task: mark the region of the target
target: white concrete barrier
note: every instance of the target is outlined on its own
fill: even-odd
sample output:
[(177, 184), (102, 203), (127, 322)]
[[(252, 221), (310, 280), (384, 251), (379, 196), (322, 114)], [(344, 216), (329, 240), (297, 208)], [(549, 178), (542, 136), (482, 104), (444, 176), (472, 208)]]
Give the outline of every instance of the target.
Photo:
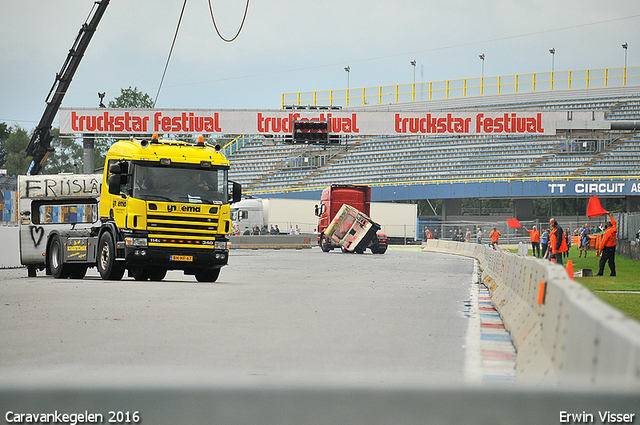
[(516, 367), (518, 380), (541, 382), (561, 385), (565, 383), (578, 381), (593, 385), (604, 384), (640, 388), (640, 323), (627, 317), (599, 299), (586, 288), (569, 278), (563, 267), (534, 257), (519, 256), (507, 252), (495, 251), (487, 246), (438, 240), (434, 243), (429, 242), (423, 251), (444, 252), (471, 257), (478, 260), (483, 282), (489, 289), (493, 304), (500, 314), (517, 351)]
[(309, 234), (303, 234), (299, 235), (260, 235), (230, 236), (231, 245), (231, 249), (295, 249), (310, 248), (317, 245), (317, 235)]
[(0, 268), (12, 268), (21, 267), (19, 251), (19, 232), (17, 226), (0, 226), (0, 242), (2, 245), (2, 249), (0, 249)]

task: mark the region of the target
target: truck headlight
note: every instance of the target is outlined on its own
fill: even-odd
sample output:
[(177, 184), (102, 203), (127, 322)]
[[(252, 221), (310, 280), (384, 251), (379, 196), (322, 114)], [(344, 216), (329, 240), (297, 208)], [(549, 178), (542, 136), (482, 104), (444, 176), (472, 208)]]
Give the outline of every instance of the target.
[(225, 241), (216, 241), (214, 245), (214, 248), (217, 250), (223, 250), (227, 249), (227, 242)]
[(148, 242), (147, 238), (127, 237), (125, 237), (125, 245), (128, 246), (148, 247)]

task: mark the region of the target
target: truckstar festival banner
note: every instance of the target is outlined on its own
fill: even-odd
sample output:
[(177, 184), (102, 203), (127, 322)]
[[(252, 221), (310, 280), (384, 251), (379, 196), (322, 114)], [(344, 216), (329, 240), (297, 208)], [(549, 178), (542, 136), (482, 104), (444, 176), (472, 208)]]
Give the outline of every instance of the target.
[(553, 112), (534, 112), (528, 111), (506, 112), (414, 112), (375, 111), (357, 112), (338, 110), (195, 110), (173, 109), (86, 109), (60, 108), (60, 132), (64, 134), (92, 133), (99, 134), (125, 134), (129, 135), (157, 133), (162, 134), (254, 134), (291, 135), (293, 121), (328, 121), (330, 133), (338, 135), (487, 135), (540, 135), (555, 134), (560, 114)]

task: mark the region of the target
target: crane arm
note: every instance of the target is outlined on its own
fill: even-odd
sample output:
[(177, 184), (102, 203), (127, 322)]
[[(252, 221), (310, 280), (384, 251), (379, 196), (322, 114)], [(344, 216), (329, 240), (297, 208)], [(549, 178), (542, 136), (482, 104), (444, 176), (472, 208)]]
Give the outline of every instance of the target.
[(49, 153), (52, 149), (50, 144), (52, 137), (50, 133), (51, 126), (81, 60), (110, 0), (96, 0), (86, 21), (82, 26), (74, 43), (60, 71), (56, 76), (54, 83), (46, 99), (47, 106), (34, 132), (26, 149), (27, 156), (34, 157), (27, 172), (28, 175), (35, 175), (39, 173)]

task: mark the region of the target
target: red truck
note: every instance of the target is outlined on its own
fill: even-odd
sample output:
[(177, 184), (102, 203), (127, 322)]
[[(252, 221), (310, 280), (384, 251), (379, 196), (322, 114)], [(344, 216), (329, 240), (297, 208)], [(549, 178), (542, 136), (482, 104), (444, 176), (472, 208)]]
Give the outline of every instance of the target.
[(375, 254), (385, 254), (388, 244), (386, 235), (378, 232), (381, 227), (370, 218), (370, 207), (371, 191), (368, 186), (344, 185), (333, 185), (324, 189), (322, 193), (320, 207), (316, 206), (315, 214), (319, 217), (318, 228), (318, 244), (324, 252), (328, 252), (334, 248), (340, 247), (343, 252), (350, 252), (363, 253), (368, 247)]

